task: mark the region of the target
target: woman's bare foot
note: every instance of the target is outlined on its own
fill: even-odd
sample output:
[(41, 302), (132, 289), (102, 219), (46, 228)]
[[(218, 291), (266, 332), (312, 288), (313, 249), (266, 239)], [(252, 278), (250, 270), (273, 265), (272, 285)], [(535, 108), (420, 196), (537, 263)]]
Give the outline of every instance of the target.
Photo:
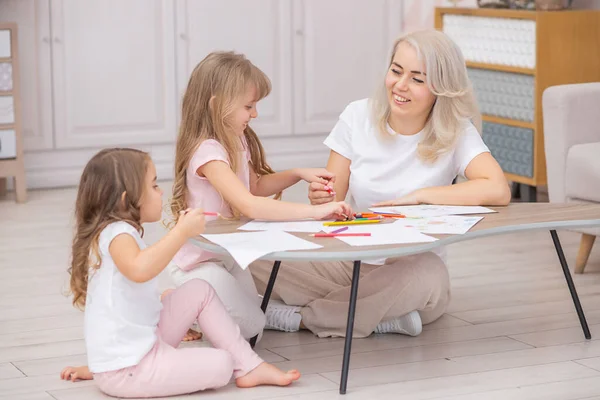
[(89, 370), (88, 366), (81, 366), (79, 367), (66, 367), (62, 370), (60, 375), (61, 379), (66, 380), (70, 380), (74, 382), (78, 380), (93, 380), (93, 374)]
[[(186, 342), (200, 340), (202, 337), (202, 333), (196, 331), (192, 329), (189, 329), (183, 338), (182, 341)], [(161, 302), (163, 301), (166, 296), (170, 293), (174, 291), (174, 289), (167, 289), (161, 293), (160, 298)]]
[(263, 362), (253, 370), (247, 374), (236, 379), (236, 385), (241, 388), (248, 388), (263, 385), (286, 386), (299, 379), (300, 377), (300, 372), (296, 370), (291, 370), (286, 372), (282, 371), (273, 365), (265, 362)]

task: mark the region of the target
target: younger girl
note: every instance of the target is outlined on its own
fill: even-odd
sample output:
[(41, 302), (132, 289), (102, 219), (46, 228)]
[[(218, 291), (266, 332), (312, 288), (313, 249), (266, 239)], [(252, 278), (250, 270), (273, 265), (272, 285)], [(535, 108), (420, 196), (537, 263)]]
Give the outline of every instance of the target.
[[(263, 384), (287, 385), (300, 377), (296, 370), (285, 373), (262, 361), (240, 334), (239, 328), (229, 316), (211, 286), (202, 280), (192, 280), (166, 295), (161, 305), (157, 284), (158, 275), (187, 240), (204, 232), (204, 212), (199, 209), (182, 210), (174, 228), (156, 244), (146, 247), (142, 239), (143, 223), (159, 221), (162, 209), (162, 190), (156, 185), (156, 168), (147, 153), (131, 149), (108, 149), (100, 152), (92, 158), (85, 168), (81, 178), (76, 203), (76, 230), (72, 248), (71, 283), (75, 306), (85, 307), (85, 336), (89, 368), (66, 368), (61, 375), (65, 379), (94, 379), (102, 392), (115, 397), (159, 397), (188, 393), (226, 385), (233, 374), (239, 387), (250, 387)], [(214, 348), (175, 348), (195, 320)]]
[[(175, 177), (171, 210), (175, 217), (188, 207), (196, 207), (219, 213), (226, 218), (237, 217), (241, 214), (253, 219), (275, 220), (322, 219), (342, 218), (351, 215), (351, 209), (344, 202), (334, 202), (317, 206), (288, 203), (269, 198), (301, 180), (326, 184), (334, 179), (334, 175), (323, 169), (297, 169), (274, 173), (266, 162), (263, 148), (256, 134), (249, 126), (250, 121), (257, 117), (256, 103), (270, 94), (271, 86), (268, 77), (242, 55), (229, 52), (210, 53), (192, 72), (183, 100), (181, 125), (176, 148)], [(250, 271), (239, 268), (233, 261), (202, 250), (192, 244), (185, 244), (175, 257), (169, 270), (177, 287), (194, 278), (200, 278), (209, 282), (215, 289), (231, 316), (239, 324), (243, 337), (250, 338), (261, 333), (265, 325), (265, 317), (260, 307), (260, 302)]]

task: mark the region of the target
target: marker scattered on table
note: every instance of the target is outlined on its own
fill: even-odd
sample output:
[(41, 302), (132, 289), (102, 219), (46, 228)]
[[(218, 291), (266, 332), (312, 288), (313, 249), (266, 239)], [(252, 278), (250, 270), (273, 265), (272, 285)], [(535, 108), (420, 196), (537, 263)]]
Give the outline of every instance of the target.
[(350, 225), (369, 224), (380, 223), (382, 219), (377, 219), (375, 220), (358, 220), (344, 221), (326, 222), (322, 225), (327, 226), (331, 226)]
[(379, 213), (378, 212), (374, 213), (359, 213), (353, 214), (357, 218), (405, 218), (406, 216), (402, 214), (401, 214)]
[(329, 233), (334, 234), (335, 234), (343, 232), (343, 231), (348, 230), (348, 227), (346, 226), (335, 230)]
[(311, 236), (319, 238), (338, 237), (370, 237), (372, 233), (315, 233), (317, 234), (312, 234)]

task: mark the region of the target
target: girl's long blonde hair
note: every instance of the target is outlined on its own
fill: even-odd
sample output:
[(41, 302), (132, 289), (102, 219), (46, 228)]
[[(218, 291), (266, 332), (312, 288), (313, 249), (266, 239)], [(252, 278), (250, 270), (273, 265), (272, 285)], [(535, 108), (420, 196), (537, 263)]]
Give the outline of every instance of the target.
[[(271, 83), (268, 77), (243, 55), (230, 52), (213, 52), (201, 61), (192, 72), (183, 100), (182, 109), (182, 118), (176, 145), (175, 174), (172, 197), (170, 204), (172, 219), (171, 225), (176, 222), (181, 211), (187, 208), (186, 197), (187, 193), (186, 172), (190, 161), (197, 148), (204, 140), (213, 139), (220, 143), (226, 150), (230, 167), (236, 173), (241, 162), (246, 162), (239, 157), (242, 146), (240, 139), (233, 131), (228, 122), (229, 117), (235, 109), (236, 101), (245, 94), (249, 87), (256, 87), (257, 101), (266, 97), (271, 92)], [(255, 132), (248, 125), (244, 132), (254, 172), (260, 176), (273, 173), (272, 168), (267, 164), (263, 147)], [(232, 209), (233, 216), (239, 216), (239, 212)]]
[(72, 254), (71, 265), (68, 271), (70, 275), (70, 289), (73, 295), (73, 305), (81, 309), (85, 308), (89, 272), (90, 268), (96, 269), (100, 267), (101, 257), (99, 253), (98, 242), (100, 234), (105, 227), (113, 222), (124, 221), (132, 225), (143, 235), (143, 231), (140, 220), (140, 202), (143, 194), (146, 172), (150, 158), (147, 153), (135, 149), (116, 148), (101, 150), (86, 164), (79, 183), (75, 208), (76, 226), (72, 246)]
[[(481, 133), (481, 116), (473, 90), (472, 85), (468, 77), (464, 58), (458, 46), (445, 34), (436, 30), (426, 30), (410, 33), (402, 36), (394, 42), (388, 65), (388, 70), (392, 63), (399, 44), (405, 42), (411, 45), (415, 50), (420, 61), (425, 65), (427, 86), (436, 98), (425, 124), (424, 129), (424, 137), (418, 146), (418, 153), (421, 159), (432, 163), (442, 154), (453, 148), (459, 136), (463, 131), (465, 122), (470, 118), (477, 129)], [(388, 92), (383, 78), (375, 95), (370, 99), (373, 121), (382, 135), (389, 136), (387, 126), (391, 111), (388, 99)]]

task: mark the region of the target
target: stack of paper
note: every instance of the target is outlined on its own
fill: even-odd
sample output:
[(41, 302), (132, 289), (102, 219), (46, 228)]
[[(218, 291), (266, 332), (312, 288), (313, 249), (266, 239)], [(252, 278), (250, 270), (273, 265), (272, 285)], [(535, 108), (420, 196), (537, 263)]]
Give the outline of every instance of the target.
[[(402, 244), (432, 242), (438, 239), (426, 235), (413, 228), (408, 227), (395, 223), (384, 223), (373, 225), (352, 225), (342, 233), (370, 233), (372, 236), (358, 237), (335, 237), (352, 246), (370, 246), (377, 245)], [(329, 227), (324, 227), (324, 231), (329, 233), (339, 228), (339, 226), (333, 226)]]
[(463, 234), (467, 232), (484, 217), (476, 216), (468, 216), (446, 215), (446, 216), (415, 218), (407, 218), (397, 219), (395, 223), (407, 227), (413, 228), (423, 233), (430, 234)]
[(238, 228), (239, 230), (248, 231), (274, 231), (297, 232), (315, 233), (321, 231), (323, 227), (323, 221), (306, 220), (300, 221), (289, 221), (281, 222), (267, 221), (253, 220)]
[(415, 205), (411, 206), (403, 206), (381, 207), (370, 208), (371, 211), (380, 213), (401, 214), (410, 217), (432, 217), (450, 215), (460, 215), (477, 214), (494, 213), (497, 212), (486, 207), (476, 206), (456, 206), (434, 205)]
[(274, 252), (296, 250), (305, 250), (322, 248), (322, 246), (299, 238), (283, 231), (272, 231), (251, 232), (222, 234), (208, 234), (200, 235), (208, 240), (224, 248), (232, 256), (242, 269), (246, 269), (249, 264), (263, 256)]

